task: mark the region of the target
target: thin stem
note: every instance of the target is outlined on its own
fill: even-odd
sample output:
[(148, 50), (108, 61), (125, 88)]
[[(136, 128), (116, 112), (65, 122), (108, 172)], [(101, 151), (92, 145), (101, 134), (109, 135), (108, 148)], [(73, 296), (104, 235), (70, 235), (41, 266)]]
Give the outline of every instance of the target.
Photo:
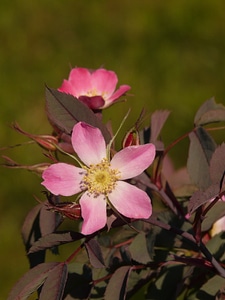
[(84, 243), (82, 243), (70, 256), (66, 259), (65, 263), (67, 263), (67, 264), (71, 262), (77, 254), (81, 251), (84, 246)]

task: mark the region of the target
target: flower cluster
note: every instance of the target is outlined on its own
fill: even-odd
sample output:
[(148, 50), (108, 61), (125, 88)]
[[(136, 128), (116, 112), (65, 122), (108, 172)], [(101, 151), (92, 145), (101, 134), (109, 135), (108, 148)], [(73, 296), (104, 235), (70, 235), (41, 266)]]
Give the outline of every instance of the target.
[[(126, 147), (117, 153), (111, 158), (111, 149), (106, 143), (104, 137), (99, 128), (94, 127), (84, 122), (79, 122), (74, 125), (70, 139), (72, 148), (80, 159), (79, 166), (74, 166), (66, 163), (60, 162), (51, 165), (44, 171), (42, 176), (44, 180), (42, 183), (52, 194), (56, 195), (69, 196), (78, 194), (78, 201), (81, 207), (81, 213), (83, 220), (81, 232), (86, 235), (91, 234), (105, 226), (107, 222), (107, 210), (111, 209), (117, 214), (121, 214), (126, 217), (136, 219), (149, 218), (152, 212), (151, 200), (146, 192), (125, 181), (139, 175), (150, 166), (155, 157), (155, 146), (151, 143), (143, 145)], [(94, 71), (90, 71), (84, 68), (75, 68), (70, 71), (69, 80), (64, 80), (62, 86), (57, 90), (61, 92), (71, 94), (94, 111), (103, 109), (111, 105), (121, 96), (131, 88), (127, 85), (123, 85), (114, 93), (118, 79), (114, 72), (103, 69), (98, 69)]]
[[(116, 90), (118, 79), (114, 72), (103, 69), (91, 70), (84, 68), (73, 68), (68, 77), (57, 90), (46, 87), (46, 113), (52, 128), (52, 134), (31, 134), (24, 130), (15, 122), (12, 128), (41, 147), (47, 161), (30, 165), (21, 164), (6, 156), (4, 165), (11, 168), (21, 168), (34, 172), (43, 178), (41, 184), (44, 189), (44, 201), (37, 199), (39, 204), (28, 213), (22, 228), (22, 235), (31, 268), (16, 284), (7, 300), (26, 299), (36, 290), (40, 299), (130, 299), (137, 292), (144, 291), (142, 299), (224, 299), (225, 258), (224, 254), (225, 204), (225, 143), (217, 144), (212, 135), (213, 130), (224, 129), (224, 126), (214, 127), (220, 122), (225, 122), (225, 107), (211, 99), (202, 104), (194, 118), (193, 129), (179, 137), (166, 147), (163, 142), (162, 130), (170, 112), (166, 110), (157, 110), (151, 114), (149, 126), (143, 127), (144, 109), (133, 125), (123, 136), (121, 149), (117, 149), (118, 132), (122, 130), (127, 114), (115, 134), (103, 121), (102, 115), (105, 109), (116, 103), (131, 87), (123, 84)], [(189, 139), (187, 165), (176, 171), (168, 152), (185, 138)], [(48, 262), (44, 254), (47, 249), (55, 253), (61, 245), (71, 243), (73, 253), (59, 262)]]

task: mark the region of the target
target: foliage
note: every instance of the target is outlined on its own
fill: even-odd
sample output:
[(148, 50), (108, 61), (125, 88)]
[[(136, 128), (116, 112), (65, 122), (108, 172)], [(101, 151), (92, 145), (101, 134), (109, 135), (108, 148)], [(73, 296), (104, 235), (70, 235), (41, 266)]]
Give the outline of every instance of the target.
[[(123, 146), (151, 143), (155, 144), (157, 152), (153, 165), (143, 173), (127, 181), (148, 193), (152, 200), (153, 212), (150, 218), (137, 220), (124, 217), (110, 207), (108, 211), (108, 221), (106, 227), (89, 235), (80, 234), (81, 215), (78, 198), (75, 206), (61, 197), (45, 192), (41, 201), (28, 213), (22, 228), (23, 240), (30, 265), (30, 269), (16, 284), (11, 290), (8, 300), (17, 299), (28, 299), (31, 294), (37, 291), (39, 299), (129, 299), (141, 290), (145, 299), (216, 299), (223, 299), (224, 295), (225, 262), (224, 251), (225, 247), (224, 240), (223, 227), (215, 233), (214, 229), (217, 221), (225, 216), (225, 186), (224, 182), (225, 170), (225, 143), (217, 144), (212, 133), (216, 130), (224, 130), (225, 114), (225, 107), (211, 98), (199, 108), (195, 116), (193, 128), (166, 147), (161, 139), (161, 132), (169, 115), (169, 111), (156, 110), (151, 116), (148, 127), (142, 128), (142, 119), (147, 116), (141, 115), (130, 131), (124, 134)], [(44, 148), (47, 165), (22, 166), (5, 156), (5, 165), (12, 168), (25, 168), (42, 174), (50, 163), (70, 159), (71, 155), (61, 147), (62, 142), (68, 142), (74, 125), (81, 120), (100, 129), (106, 141), (110, 146), (112, 155), (118, 151), (113, 142), (116, 137), (108, 124), (104, 124), (102, 120), (103, 110), (93, 111), (71, 95), (46, 87), (46, 109), (49, 120), (54, 130), (53, 137), (58, 140), (41, 137), (33, 136), (20, 129), (18, 125), (13, 127), (19, 132), (35, 141)], [(171, 150), (185, 138), (189, 138), (187, 165), (184, 169), (176, 171), (169, 156)], [(63, 260), (47, 261), (46, 252), (59, 253), (66, 244), (70, 245), (71, 254)]]

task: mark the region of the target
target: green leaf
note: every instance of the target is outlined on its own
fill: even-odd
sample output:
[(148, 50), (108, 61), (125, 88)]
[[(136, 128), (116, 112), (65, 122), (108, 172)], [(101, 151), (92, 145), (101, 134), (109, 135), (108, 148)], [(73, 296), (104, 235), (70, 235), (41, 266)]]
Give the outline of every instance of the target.
[(67, 280), (68, 272), (67, 268), (67, 264), (63, 263), (62, 263), (60, 264), (59, 264), (49, 272), (48, 276), (42, 287), (41, 292), (39, 298), (39, 300), (52, 299), (57, 300), (61, 300), (63, 296), (64, 292), (65, 285)]
[(188, 172), (190, 176), (191, 181), (199, 188), (204, 190), (210, 185), (211, 181), (209, 170), (209, 166), (210, 160), (214, 151), (215, 151), (216, 145), (214, 141), (204, 128), (200, 127), (193, 132), (189, 133), (190, 142), (188, 158), (187, 165)]
[(161, 274), (159, 274), (159, 275), (155, 281), (150, 282), (147, 293), (146, 298), (147, 299), (160, 299), (166, 300), (177, 299), (177, 292), (179, 288), (182, 283), (182, 277), (184, 266), (180, 265), (176, 265), (178, 266), (170, 266), (162, 270)]
[(119, 268), (118, 268), (112, 276), (106, 288), (105, 296), (104, 299), (107, 300), (113, 300), (117, 299), (120, 300), (125, 299), (126, 295), (126, 288), (129, 274), (131, 270), (131, 267), (129, 266), (123, 266)]
[(149, 255), (147, 246), (146, 241), (146, 237), (144, 233), (142, 232), (138, 234), (137, 234), (132, 243), (129, 247), (129, 250), (131, 254), (133, 260), (134, 260), (137, 262), (144, 264), (145, 264), (152, 260), (151, 259)]
[(75, 124), (80, 121), (85, 122), (91, 125), (100, 129), (104, 137), (107, 144), (108, 144), (111, 138), (110, 134), (105, 125), (102, 123), (100, 118), (91, 110), (87, 106), (82, 103), (76, 98), (71, 95), (57, 91), (57, 90), (46, 87), (46, 105), (47, 115), (52, 125), (58, 128), (65, 133), (70, 134)]
[[(224, 288), (225, 280), (221, 276), (215, 275), (215, 276), (211, 278), (203, 285), (198, 293), (197, 292), (197, 297), (204, 293), (201, 292), (204, 292), (214, 297), (211, 299), (216, 299), (214, 298), (219, 290)], [(197, 298), (200, 299), (204, 299), (202, 298)]]
[(49, 272), (51, 272), (55, 267), (59, 265), (59, 263), (57, 262), (51, 262), (49, 263), (43, 263), (29, 270), (16, 284), (11, 291), (7, 300), (24, 300), (28, 299), (29, 296), (41, 286), (48, 276)]
[(211, 228), (214, 223), (222, 217), (225, 216), (225, 202), (223, 201), (219, 201), (211, 208), (204, 219), (202, 223), (202, 227), (201, 227), (203, 232), (207, 231)]
[(214, 257), (218, 260), (224, 261), (225, 248), (224, 233), (225, 232), (220, 232), (212, 237), (206, 244), (207, 248)]
[(85, 243), (85, 246), (91, 263), (93, 267), (98, 268), (103, 268), (105, 265), (101, 249), (99, 243), (94, 239), (92, 239)]
[(214, 99), (213, 97), (212, 99), (211, 99), (207, 101), (200, 107), (195, 116), (194, 122), (195, 126), (202, 126), (207, 124), (216, 122), (225, 121), (225, 107), (221, 104), (217, 104)]

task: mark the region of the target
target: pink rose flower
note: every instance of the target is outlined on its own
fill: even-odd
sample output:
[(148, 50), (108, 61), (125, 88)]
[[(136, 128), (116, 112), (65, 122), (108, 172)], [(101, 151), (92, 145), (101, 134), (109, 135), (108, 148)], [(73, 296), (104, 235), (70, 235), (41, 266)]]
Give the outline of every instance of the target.
[(121, 85), (117, 91), (115, 91), (118, 80), (117, 76), (115, 72), (106, 70), (102, 68), (92, 71), (85, 68), (73, 68), (70, 73), (68, 80), (64, 80), (60, 88), (58, 88), (59, 91), (70, 94), (77, 98), (84, 103), (89, 107), (94, 110), (101, 109), (105, 108), (111, 105), (116, 101), (129, 90), (130, 90), (130, 86), (126, 85)]
[(106, 146), (103, 136), (100, 130), (85, 123), (79, 122), (74, 126), (71, 139), (72, 144), (75, 151), (82, 162), (79, 167), (65, 163), (59, 163), (53, 164), (44, 171), (42, 176), (44, 180), (42, 183), (50, 192), (56, 195), (70, 196), (76, 194), (81, 193), (79, 202), (81, 207), (81, 213), (83, 220), (81, 233), (86, 234), (90, 234), (102, 228), (106, 225), (107, 218), (106, 209), (108, 205), (123, 215), (129, 218), (149, 218), (152, 212), (151, 200), (146, 192), (128, 183), (124, 180), (137, 176), (143, 172), (153, 161), (155, 157), (155, 146), (151, 143), (143, 145), (126, 147), (114, 155), (110, 162), (110, 151)]

